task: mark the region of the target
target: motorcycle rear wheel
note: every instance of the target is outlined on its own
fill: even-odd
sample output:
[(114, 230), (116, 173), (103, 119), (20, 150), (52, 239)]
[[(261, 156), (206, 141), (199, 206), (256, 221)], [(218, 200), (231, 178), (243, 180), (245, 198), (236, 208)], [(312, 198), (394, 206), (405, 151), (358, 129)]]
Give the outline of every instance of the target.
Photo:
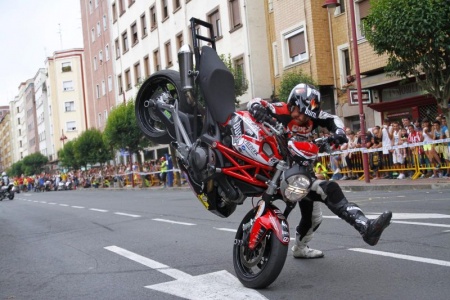
[(150, 99), (155, 100), (158, 98), (164, 99), (165, 102), (173, 104), (177, 98), (179, 105), (179, 110), (185, 113), (193, 113), (193, 107), (189, 105), (183, 91), (182, 93), (181, 81), (179, 72), (172, 70), (161, 70), (151, 75), (141, 86), (136, 97), (135, 108), (135, 113), (137, 120), (137, 124), (146, 137), (147, 137), (153, 142), (159, 144), (167, 144), (174, 140), (174, 137), (171, 137), (165, 125), (154, 112), (153, 108), (146, 107), (146, 102)]
[(9, 193), (8, 198), (9, 200), (13, 200), (14, 198), (14, 191), (13, 193)]
[[(247, 246), (241, 245), (235, 242), (233, 249), (233, 264), (238, 280), (246, 287), (256, 289), (260, 289), (265, 288), (275, 281), (281, 272), (286, 259), (288, 249), (288, 245), (284, 245), (276, 236), (273, 232), (267, 232), (265, 237), (254, 251), (250, 251)], [(235, 237), (235, 241), (241, 241), (244, 234), (242, 225), (248, 223), (250, 219), (255, 217), (257, 209), (252, 209), (243, 219), (239, 227)]]

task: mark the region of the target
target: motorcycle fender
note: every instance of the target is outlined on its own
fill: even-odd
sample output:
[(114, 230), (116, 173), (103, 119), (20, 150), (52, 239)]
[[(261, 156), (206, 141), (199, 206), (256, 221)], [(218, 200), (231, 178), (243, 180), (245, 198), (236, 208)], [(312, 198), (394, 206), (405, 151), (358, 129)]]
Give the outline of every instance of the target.
[(280, 241), (280, 242), (288, 246), (290, 239), (289, 226), (285, 217), (279, 209), (274, 206), (270, 206), (272, 207), (267, 208), (264, 214), (255, 220), (250, 233), (249, 242), (249, 249), (253, 251), (256, 247), (266, 235), (270, 231), (272, 231)]

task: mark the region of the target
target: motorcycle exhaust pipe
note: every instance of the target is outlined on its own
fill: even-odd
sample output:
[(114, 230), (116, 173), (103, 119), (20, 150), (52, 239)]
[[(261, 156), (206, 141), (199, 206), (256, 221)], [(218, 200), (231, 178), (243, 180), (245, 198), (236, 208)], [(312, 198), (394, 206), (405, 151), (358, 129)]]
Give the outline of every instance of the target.
[(180, 49), (178, 53), (178, 59), (179, 63), (180, 75), (182, 90), (186, 95), (189, 104), (193, 106), (195, 105), (195, 99), (193, 94), (194, 86), (194, 81), (193, 58), (193, 53), (189, 45), (185, 44)]

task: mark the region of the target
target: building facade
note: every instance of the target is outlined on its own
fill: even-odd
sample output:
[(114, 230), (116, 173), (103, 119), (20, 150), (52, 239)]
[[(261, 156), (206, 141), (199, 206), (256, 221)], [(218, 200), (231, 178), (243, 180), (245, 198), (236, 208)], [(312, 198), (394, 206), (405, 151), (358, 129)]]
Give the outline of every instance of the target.
[(9, 107), (0, 107), (1, 112), (0, 121), (0, 171), (2, 172), (8, 169), (12, 164), (12, 150), (11, 133), (12, 135), (11, 128), (11, 115), (9, 112)]
[(104, 129), (109, 112), (116, 105), (116, 99), (114, 67), (112, 54), (113, 52), (112, 35), (111, 31), (112, 25), (109, 12), (110, 6), (108, 0), (80, 0), (83, 31), (83, 37), (85, 54), (84, 67), (86, 74), (86, 87), (88, 128), (96, 128), (102, 131)]
[(52, 57), (48, 57), (46, 61), (46, 68), (48, 73), (48, 77), (45, 84), (47, 89), (50, 136), (52, 147), (50, 152), (55, 154), (54, 160), (57, 160), (57, 152), (63, 147), (65, 142), (70, 141), (77, 137), (88, 128), (85, 79), (84, 68), (84, 56), (83, 49), (67, 49), (69, 50), (56, 51)]

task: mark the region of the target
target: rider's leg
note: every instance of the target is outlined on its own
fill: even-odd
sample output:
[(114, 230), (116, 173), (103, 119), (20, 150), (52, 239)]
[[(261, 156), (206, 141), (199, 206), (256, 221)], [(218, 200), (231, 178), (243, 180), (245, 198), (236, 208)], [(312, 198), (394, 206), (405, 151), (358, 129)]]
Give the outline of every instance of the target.
[(311, 189), (319, 194), (324, 202), (331, 211), (339, 217), (354, 227), (362, 236), (364, 241), (368, 244), (372, 246), (376, 245), (383, 231), (390, 223), (392, 216), (392, 212), (386, 211), (383, 213), (376, 219), (368, 219), (357, 205), (348, 201), (345, 197), (340, 187), (336, 182), (330, 181), (317, 180), (312, 185)]
[(297, 258), (320, 258), (324, 256), (323, 252), (315, 249), (309, 248), (308, 243), (312, 240), (315, 231), (321, 223), (322, 219), (322, 212), (320, 206), (320, 202), (315, 202), (306, 198), (299, 202), (301, 214), (301, 218), (299, 224), (296, 229), (296, 234), (295, 243), (292, 248), (293, 256)]

